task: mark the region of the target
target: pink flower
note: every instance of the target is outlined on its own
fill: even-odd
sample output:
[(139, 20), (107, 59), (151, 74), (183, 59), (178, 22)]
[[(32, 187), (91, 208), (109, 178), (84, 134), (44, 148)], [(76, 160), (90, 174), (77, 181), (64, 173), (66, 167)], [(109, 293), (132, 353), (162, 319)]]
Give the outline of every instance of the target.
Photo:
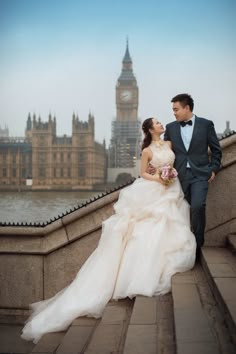
[(170, 167), (168, 166), (163, 166), (161, 169), (161, 177), (164, 181), (165, 180), (169, 179), (170, 173)]
[(159, 170), (159, 174), (162, 180), (164, 180), (166, 183), (167, 184), (171, 183), (177, 178), (178, 174), (176, 170), (176, 169), (169, 165), (163, 165)]
[(175, 168), (172, 168), (171, 170), (170, 177), (174, 179), (175, 178), (178, 176), (178, 173)]

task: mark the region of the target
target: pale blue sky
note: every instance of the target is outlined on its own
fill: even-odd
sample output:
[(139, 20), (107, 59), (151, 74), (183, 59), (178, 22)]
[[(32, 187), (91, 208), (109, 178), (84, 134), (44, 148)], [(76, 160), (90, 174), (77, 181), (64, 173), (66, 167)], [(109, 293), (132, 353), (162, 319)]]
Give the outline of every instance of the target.
[(74, 111), (82, 120), (86, 120), (90, 110), (95, 116), (96, 139), (101, 142), (104, 137), (109, 143), (111, 128), (111, 122), (115, 115), (115, 90), (116, 82), (121, 70), (121, 63), (125, 51), (126, 37), (129, 36), (129, 47), (139, 88), (139, 114), (141, 121), (150, 116), (156, 116), (165, 124), (173, 119), (170, 101), (175, 94), (185, 92), (191, 93), (195, 101), (195, 113), (213, 120), (218, 132), (224, 131), (226, 120), (230, 120), (232, 128), (236, 129), (234, 110), (236, 73), (235, 67), (236, 57), (236, 26), (235, 22), (236, 8), (234, 0), (162, 1), (157, 0), (135, 1), (90, 0), (86, 1), (58, 0), (0, 0), (0, 126), (8, 125), (11, 135), (23, 136), (28, 112), (40, 114), (43, 121), (47, 120), (49, 112), (57, 116), (57, 135), (71, 134), (71, 118)]

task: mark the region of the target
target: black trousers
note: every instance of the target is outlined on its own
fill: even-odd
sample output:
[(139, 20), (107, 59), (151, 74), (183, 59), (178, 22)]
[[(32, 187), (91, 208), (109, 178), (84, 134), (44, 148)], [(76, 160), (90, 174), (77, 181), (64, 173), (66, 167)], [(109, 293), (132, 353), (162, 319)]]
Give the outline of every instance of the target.
[(193, 175), (191, 169), (187, 168), (185, 176), (181, 183), (184, 194), (186, 199), (190, 205), (190, 214), (192, 230), (195, 236), (197, 244), (197, 253), (200, 249), (204, 242), (204, 232), (206, 221), (205, 209), (206, 205), (206, 201), (208, 189), (208, 181), (199, 179)]

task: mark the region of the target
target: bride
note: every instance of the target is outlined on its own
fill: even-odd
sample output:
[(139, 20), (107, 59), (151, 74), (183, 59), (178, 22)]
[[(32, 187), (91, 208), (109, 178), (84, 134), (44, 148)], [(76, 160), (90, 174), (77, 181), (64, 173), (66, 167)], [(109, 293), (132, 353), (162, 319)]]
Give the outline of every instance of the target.
[(173, 165), (175, 157), (170, 142), (161, 141), (160, 137), (164, 130), (162, 124), (154, 118), (148, 118), (143, 123), (142, 128), (145, 136), (143, 141), (141, 163), (141, 177), (120, 192), (119, 200), (114, 206), (115, 214), (102, 223), (102, 234), (98, 246), (82, 267), (70, 285), (51, 298), (31, 305), (33, 312), (23, 329), (22, 338), (36, 342), (46, 333), (65, 330), (76, 317), (83, 316), (101, 317), (103, 310), (110, 299), (131, 298), (137, 295), (151, 296), (165, 294), (171, 290), (171, 278), (174, 273), (190, 270), (194, 266), (196, 245), (195, 238), (190, 229), (189, 205), (185, 200), (178, 178), (168, 184), (160, 177), (160, 173), (153, 175), (146, 173), (149, 162), (158, 170), (165, 165)]

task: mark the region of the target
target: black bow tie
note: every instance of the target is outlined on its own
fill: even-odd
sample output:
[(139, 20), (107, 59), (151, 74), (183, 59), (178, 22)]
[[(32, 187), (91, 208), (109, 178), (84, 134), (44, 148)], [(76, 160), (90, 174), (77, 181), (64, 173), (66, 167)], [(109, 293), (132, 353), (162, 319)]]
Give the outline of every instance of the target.
[(181, 121), (180, 123), (182, 127), (186, 127), (184, 126), (189, 125), (191, 126), (192, 124), (192, 120), (187, 121), (185, 122), (186, 121)]

